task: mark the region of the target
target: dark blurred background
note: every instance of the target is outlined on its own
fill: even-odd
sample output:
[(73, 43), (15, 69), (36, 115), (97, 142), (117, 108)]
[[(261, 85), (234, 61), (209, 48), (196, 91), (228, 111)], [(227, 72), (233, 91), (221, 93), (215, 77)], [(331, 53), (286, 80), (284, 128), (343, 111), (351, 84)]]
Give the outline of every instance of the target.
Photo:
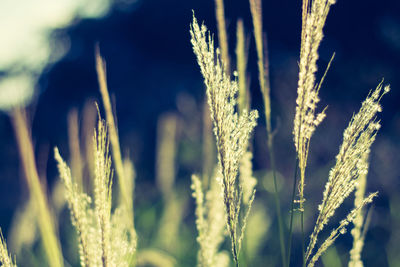
[[(38, 93), (29, 108), (32, 115), (32, 133), (38, 158), (41, 153), (48, 154), (54, 146), (59, 146), (68, 159), (67, 115), (72, 107), (81, 112), (87, 99), (100, 100), (94, 62), (94, 46), (97, 41), (107, 64), (108, 86), (115, 102), (121, 144), (134, 160), (137, 174), (137, 207), (153, 198), (146, 199), (154, 183), (157, 120), (162, 113), (171, 112), (179, 114), (185, 122), (201, 121), (201, 110), (205, 91), (201, 75), (190, 45), (189, 27), (194, 11), (198, 21), (203, 21), (216, 36), (214, 0), (193, 0), (140, 0), (127, 4), (115, 3), (104, 17), (78, 20), (68, 27), (55, 29), (52, 36), (54, 43), (66, 41), (68, 49), (63, 57), (45, 68), (39, 77)], [(353, 113), (358, 111), (361, 102), (383, 79), (393, 90), (382, 99), (383, 111), (379, 116), (382, 127), (372, 148), (370, 172), (368, 176), (368, 192), (379, 191), (379, 196), (374, 202), (372, 220), (366, 240), (364, 257), (366, 266), (400, 266), (400, 257), (395, 252), (400, 240), (400, 176), (400, 115), (398, 107), (400, 80), (400, 2), (396, 0), (338, 1), (332, 8), (327, 20), (324, 39), (320, 48), (319, 73), (320, 77), (333, 53), (337, 53), (320, 92), (320, 108), (328, 106), (326, 119), (316, 131), (312, 140), (306, 186), (308, 232), (315, 219), (316, 206), (322, 199), (322, 191), (342, 139), (342, 134)], [(275, 152), (278, 160), (278, 169), (283, 177), (283, 208), (288, 208), (295, 156), (291, 133), (295, 106), (301, 26), (301, 1), (284, 0), (278, 1), (263, 0), (263, 24), (268, 40), (270, 67), (273, 126), (277, 129)], [(21, 173), (18, 153), (10, 122), (6, 113), (0, 113), (0, 226), (7, 236), (14, 210), (26, 200), (28, 192)], [(249, 6), (247, 0), (225, 1), (225, 7), (231, 56), (234, 60), (236, 22), (238, 18), (243, 18), (249, 40), (249, 73), (253, 108), (262, 110), (261, 95), (258, 88), (255, 52)], [(177, 182), (187, 186), (186, 194), (190, 195), (190, 174), (201, 171), (200, 136), (185, 137), (194, 147), (183, 151), (186, 156), (181, 156), (182, 164), (177, 161)], [(261, 173), (269, 168), (266, 145), (266, 133), (261, 116), (254, 137), (254, 171)], [(41, 167), (50, 188), (58, 176), (50, 153), (48, 163)], [(351, 248), (352, 240), (350, 234), (339, 238), (336, 248), (340, 256)], [(260, 189), (260, 201), (273, 198)], [(265, 255), (269, 254), (270, 245), (264, 245), (262, 250)], [(193, 210), (188, 209), (186, 217), (193, 218)], [(188, 225), (191, 230), (195, 233), (195, 225)], [(194, 219), (186, 219), (190, 224)], [(1, 38), (8, 38), (0, 33)]]

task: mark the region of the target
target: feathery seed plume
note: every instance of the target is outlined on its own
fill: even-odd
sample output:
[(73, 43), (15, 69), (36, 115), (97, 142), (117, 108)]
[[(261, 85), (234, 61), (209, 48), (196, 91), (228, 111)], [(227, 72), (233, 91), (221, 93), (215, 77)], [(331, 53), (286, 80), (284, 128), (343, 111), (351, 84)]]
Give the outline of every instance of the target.
[(299, 76), (297, 92), (296, 109), (294, 123), (294, 128), (293, 132), (295, 145), (299, 162), (300, 173), (299, 198), (300, 210), (303, 210), (304, 196), (304, 187), (305, 173), (311, 136), (314, 132), (316, 128), (322, 121), (325, 117), (325, 111), (315, 114), (316, 107), (319, 100), (318, 94), (322, 80), (319, 84), (316, 84), (316, 79), (315, 74), (317, 70), (316, 63), (319, 57), (318, 50), (323, 37), (323, 29), (330, 7), (336, 1), (332, 0), (303, 0), (302, 25), (301, 45), (299, 67)]
[[(371, 146), (375, 139), (376, 134), (380, 127), (380, 123), (376, 121), (376, 114), (382, 110), (379, 103), (382, 96), (390, 90), (389, 86), (382, 87), (381, 82), (374, 91), (368, 95), (366, 99), (363, 103), (358, 113), (353, 116), (343, 135), (343, 141), (336, 159), (336, 164), (330, 171), (328, 181), (325, 186), (322, 204), (318, 206), (319, 214), (315, 226), (310, 238), (310, 242), (306, 254), (306, 259), (309, 259), (317, 241), (318, 235), (334, 214), (337, 209), (355, 188), (360, 177), (368, 172), (368, 165), (365, 159), (369, 154)], [(364, 200), (363, 205), (367, 204)]]
[(98, 127), (94, 134), (93, 142), (94, 164), (94, 178), (93, 185), (94, 199), (93, 204), (90, 197), (84, 193), (80, 192), (78, 185), (72, 178), (70, 169), (61, 157), (57, 148), (55, 150), (55, 157), (58, 163), (59, 172), (66, 189), (66, 196), (71, 215), (72, 222), (77, 232), (78, 236), (80, 259), (81, 265), (87, 267), (103, 266), (108, 267), (121, 266), (126, 267), (131, 266), (134, 254), (136, 250), (136, 234), (132, 227), (131, 218), (125, 215), (129, 213), (123, 202), (120, 202), (118, 207), (111, 214), (112, 196), (112, 181), (111, 158), (109, 154), (109, 145), (106, 122), (100, 119), (98, 123)]
[(214, 50), (214, 42), (209, 33), (207, 39), (207, 28), (203, 25), (199, 26), (195, 17), (193, 15), (193, 22), (190, 30), (192, 46), (203, 76), (210, 109), (210, 113), (214, 126), (214, 132), (216, 139), (218, 154), (219, 165), (223, 177), (224, 203), (227, 215), (227, 225), (230, 235), (232, 243), (232, 252), (236, 265), (238, 265), (239, 242), (240, 240), (238, 233), (240, 205), (241, 203), (241, 193), (237, 189), (237, 180), (240, 160), (247, 149), (248, 142), (251, 132), (256, 125), (256, 121), (258, 114), (256, 110), (249, 112), (244, 109), (240, 117), (236, 111), (238, 86), (236, 81), (231, 81), (225, 70), (225, 66), (220, 57), (219, 49)]

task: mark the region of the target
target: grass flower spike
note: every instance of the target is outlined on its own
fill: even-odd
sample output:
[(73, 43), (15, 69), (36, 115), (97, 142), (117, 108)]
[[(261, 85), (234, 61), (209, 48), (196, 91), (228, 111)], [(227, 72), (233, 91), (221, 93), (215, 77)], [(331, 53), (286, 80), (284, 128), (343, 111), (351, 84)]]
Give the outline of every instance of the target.
[(132, 266), (132, 258), (136, 249), (136, 239), (130, 230), (131, 226), (129, 220), (126, 216), (126, 206), (122, 203), (111, 213), (112, 203), (112, 179), (111, 158), (109, 154), (109, 141), (105, 121), (99, 119), (97, 131), (95, 131), (93, 143), (94, 163), (94, 178), (93, 185), (94, 203), (92, 203), (91, 197), (80, 191), (76, 182), (72, 179), (70, 169), (61, 157), (57, 148), (55, 150), (55, 159), (57, 160), (60, 176), (65, 186), (67, 200), (71, 215), (72, 222), (77, 232), (78, 237), (80, 260), (81, 266), (88, 267), (103, 266), (107, 267), (120, 266)]
[(311, 136), (314, 132), (316, 127), (320, 124), (325, 117), (324, 111), (315, 115), (316, 106), (319, 101), (318, 93), (322, 80), (317, 86), (315, 74), (317, 70), (316, 63), (319, 57), (318, 53), (318, 49), (323, 37), (323, 29), (330, 7), (336, 1), (332, 0), (303, 0), (302, 26), (301, 45), (299, 67), (299, 75), (296, 105), (297, 103), (294, 124), (294, 141), (299, 161), (300, 175), (299, 195), (300, 199), (300, 210), (303, 210), (304, 196), (304, 187), (305, 173)]
[[(354, 222), (353, 220), (354, 227), (351, 232), (353, 239), (353, 246), (350, 252), (350, 256), (349, 267), (362, 267), (363, 263), (361, 259), (361, 254), (364, 244), (365, 234), (368, 227), (368, 221), (369, 216), (364, 220), (365, 214), (365, 210), (361, 209), (357, 212)], [(365, 173), (360, 175), (359, 180), (356, 186), (356, 190), (355, 195), (354, 204), (357, 208), (362, 203), (365, 193), (366, 189), (367, 177), (367, 173)], [(369, 165), (368, 158), (369, 160), (369, 155), (365, 155), (363, 160), (367, 167)]]
[[(343, 141), (336, 159), (336, 165), (331, 169), (328, 181), (325, 186), (322, 204), (318, 207), (319, 213), (315, 226), (310, 238), (310, 242), (306, 254), (306, 259), (309, 259), (315, 246), (319, 234), (337, 209), (355, 188), (360, 177), (368, 172), (368, 165), (366, 161), (370, 152), (370, 148), (375, 139), (376, 133), (380, 126), (379, 122), (376, 121), (376, 114), (382, 110), (379, 102), (382, 96), (390, 90), (389, 86), (382, 88), (382, 83), (377, 86), (374, 92), (370, 93), (362, 105), (358, 113), (353, 116), (343, 135)], [(355, 210), (359, 209), (370, 201), (365, 201), (373, 198), (370, 196), (365, 199), (361, 203)], [(349, 223), (354, 220), (357, 213), (355, 213), (348, 218)], [(315, 262), (314, 257), (311, 262)]]
[[(198, 232), (198, 236), (197, 241), (200, 247), (198, 254), (198, 267), (229, 266), (229, 258), (226, 254), (226, 251), (219, 251), (219, 247), (225, 238), (224, 232), (225, 228), (224, 217), (225, 217), (223, 200), (220, 185), (215, 178), (211, 181), (210, 189), (204, 194), (202, 189), (203, 184), (198, 176), (192, 174), (192, 183), (191, 187), (193, 191), (193, 196), (196, 202), (196, 208), (195, 212), (196, 216), (196, 225)], [(222, 262), (226, 262), (226, 264), (222, 264)]]
[(227, 214), (227, 225), (231, 239), (233, 256), (237, 266), (238, 262), (239, 242), (240, 238), (238, 234), (238, 224), (241, 200), (241, 194), (238, 190), (237, 180), (239, 168), (239, 164), (243, 155), (246, 151), (250, 134), (255, 126), (258, 115), (257, 111), (253, 111), (249, 112), (244, 110), (240, 117), (236, 111), (238, 86), (236, 81), (231, 81), (229, 77), (225, 72), (225, 66), (223, 61), (221, 60), (219, 50), (215, 51), (213, 39), (209, 33), (207, 39), (207, 28), (203, 25), (199, 26), (194, 16), (190, 31), (191, 35), (191, 43), (203, 76), (210, 109), (210, 113), (213, 123), (217, 146), (219, 165), (223, 178), (224, 203)]

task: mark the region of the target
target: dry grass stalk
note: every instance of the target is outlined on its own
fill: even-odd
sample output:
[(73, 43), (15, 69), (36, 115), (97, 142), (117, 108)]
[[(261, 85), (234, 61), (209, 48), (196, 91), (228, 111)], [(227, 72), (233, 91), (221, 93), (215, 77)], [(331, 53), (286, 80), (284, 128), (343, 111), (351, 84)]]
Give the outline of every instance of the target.
[[(134, 166), (132, 160), (127, 159), (125, 165), (122, 159), (120, 145), (117, 128), (114, 118), (107, 85), (105, 61), (100, 54), (99, 47), (96, 45), (96, 68), (100, 90), (106, 114), (106, 119), (109, 131), (109, 136), (112, 149), (111, 150), (116, 172), (118, 177), (120, 210), (122, 210), (121, 214), (123, 223), (124, 226), (128, 227), (126, 230), (130, 238), (129, 242), (133, 242), (136, 247), (137, 237), (134, 222), (134, 210), (133, 203), (134, 181), (135, 177)], [(134, 176), (129, 176), (128, 174), (132, 174)]]
[(98, 77), (98, 81), (103, 102), (103, 105), (105, 109), (107, 125), (108, 125), (110, 134), (110, 140), (112, 148), (112, 154), (116, 172), (117, 174), (120, 193), (121, 193), (123, 202), (126, 207), (126, 211), (129, 212), (129, 216), (132, 222), (132, 229), (133, 227), (133, 206), (131, 194), (131, 188), (126, 187), (127, 179), (131, 179), (131, 177), (126, 177), (124, 171), (117, 128), (112, 110), (112, 108), (107, 86), (106, 71), (105, 63), (104, 59), (100, 55), (99, 47), (96, 45), (96, 69)]
[(270, 90), (269, 69), (269, 65), (267, 49), (267, 40), (265, 36), (263, 36), (262, 19), (262, 4), (261, 0), (249, 0), (254, 32), (255, 44), (256, 44), (257, 60), (260, 89), (263, 96), (265, 119), (267, 134), (267, 142), (271, 168), (273, 172), (274, 185), (275, 195), (274, 193), (275, 201), (275, 206), (277, 214), (280, 245), (281, 257), (283, 266), (287, 266), (285, 253), (284, 230), (284, 225), (280, 205), (279, 193), (277, 188), (277, 184), (274, 145), (271, 121), (271, 107)]
[(78, 113), (77, 109), (72, 109), (68, 115), (68, 132), (69, 148), (71, 156), (71, 168), (76, 182), (81, 190), (83, 188), (82, 173), (83, 168), (82, 164), (83, 160), (81, 154), (80, 143), (79, 132), (79, 128)]
[(224, 1), (222, 0), (215, 0), (215, 7), (217, 23), (219, 44), (221, 51), (222, 61), (224, 62), (225, 66), (225, 71), (228, 76), (230, 73), (230, 61), (228, 44), (228, 40), (226, 27), (225, 20)]
[(97, 132), (95, 130), (94, 141), (95, 169), (94, 192), (94, 197), (95, 213), (99, 231), (100, 229), (101, 241), (101, 249), (102, 253), (101, 257), (103, 266), (112, 266), (112, 258), (110, 246), (111, 234), (111, 207), (112, 183), (111, 160), (109, 153), (109, 146), (106, 127), (103, 122), (99, 121)]
[[(93, 172), (94, 168), (93, 147), (93, 129), (95, 129), (97, 124), (97, 118), (98, 114), (97, 107), (94, 100), (86, 100), (85, 104), (83, 109), (81, 129), (82, 133), (83, 145), (83, 153), (85, 161), (84, 162), (84, 171), (85, 177), (95, 177)], [(84, 185), (86, 189), (91, 187), (89, 184), (90, 181), (95, 179), (84, 179)]]
[(241, 200), (241, 193), (237, 189), (237, 179), (240, 161), (244, 153), (247, 149), (249, 137), (251, 132), (255, 126), (258, 115), (257, 111), (252, 111), (249, 113), (245, 109), (240, 117), (235, 110), (237, 104), (236, 99), (238, 88), (236, 81), (231, 81), (225, 70), (224, 65), (220, 57), (219, 50), (215, 52), (213, 39), (209, 36), (207, 40), (207, 30), (205, 26), (199, 26), (195, 17), (193, 17), (193, 22), (191, 26), (191, 43), (203, 76), (210, 109), (211, 116), (214, 126), (214, 132), (216, 139), (218, 154), (219, 165), (223, 178), (224, 198), (224, 202), (227, 215), (227, 225), (230, 235), (232, 243), (232, 252), (236, 264), (238, 267), (238, 256), (240, 245), (239, 243), (240, 239), (238, 231), (239, 223), (239, 216)]
[(210, 181), (208, 181), (212, 175), (213, 169), (215, 165), (216, 157), (216, 151), (214, 139), (213, 134), (213, 124), (210, 119), (210, 110), (207, 101), (207, 96), (205, 96), (202, 105), (202, 123), (203, 127), (202, 132), (202, 155), (203, 163), (202, 168), (203, 184), (204, 188), (209, 188)]
[(240, 114), (244, 109), (248, 110), (250, 106), (250, 98), (249, 93), (247, 88), (248, 88), (246, 80), (246, 75), (247, 61), (248, 59), (246, 42), (244, 26), (243, 27), (243, 22), (240, 18), (237, 23), (237, 32), (236, 37), (237, 35), (236, 45), (237, 43), (236, 50), (236, 57), (238, 84), (239, 89), (238, 98), (238, 102)]
[(307, 267), (313, 267), (319, 258), (334, 242), (339, 236), (345, 234), (347, 231), (347, 226), (355, 220), (357, 216), (357, 213), (365, 206), (373, 201), (373, 198), (377, 196), (377, 192), (371, 194), (367, 197), (363, 199), (359, 206), (355, 207), (346, 217), (345, 219), (341, 221), (338, 227), (332, 231), (328, 238), (325, 240), (311, 259), (308, 264)]
[(315, 114), (316, 106), (319, 101), (318, 93), (321, 83), (317, 86), (315, 74), (317, 70), (316, 63), (319, 57), (318, 50), (323, 37), (323, 28), (331, 5), (336, 2), (333, 0), (303, 0), (302, 27), (300, 56), (299, 67), (299, 75), (296, 105), (297, 103), (294, 124), (294, 141), (299, 161), (300, 174), (299, 197), (300, 210), (303, 210), (304, 198), (304, 193), (305, 171), (307, 163), (310, 141), (312, 135), (317, 127), (325, 117), (324, 110), (318, 114)]
[(34, 153), (31, 136), (29, 131), (25, 112), (21, 109), (15, 108), (11, 114), (12, 122), (17, 141), (18, 147), (26, 181), (29, 189), (30, 195), (36, 206), (38, 213), (37, 217), (39, 229), (42, 239), (46, 256), (50, 266), (59, 267), (63, 267), (63, 259), (60, 246), (55, 227), (53, 217), (50, 210), (46, 195), (42, 187), (36, 166)]
[[(337, 208), (342, 204), (344, 200), (355, 188), (361, 175), (365, 175), (368, 171), (368, 165), (365, 158), (367, 158), (370, 151), (370, 148), (375, 139), (376, 133), (380, 127), (380, 123), (376, 121), (376, 114), (381, 111), (380, 101), (382, 96), (390, 90), (388, 85), (383, 90), (382, 83), (365, 99), (358, 113), (353, 116), (343, 135), (343, 141), (336, 159), (336, 164), (330, 171), (328, 181), (325, 186), (322, 204), (318, 206), (319, 214), (313, 232), (312, 232), (306, 254), (306, 259), (309, 259), (315, 246), (319, 234), (334, 214)], [(367, 204), (364, 200), (363, 204)]]
[(264, 105), (264, 110), (266, 118), (266, 124), (268, 135), (270, 136), (272, 132), (271, 125), (271, 112), (270, 89), (269, 82), (266, 78), (266, 73), (267, 59), (264, 54), (263, 34), (262, 21), (262, 4), (261, 0), (249, 0), (253, 24), (255, 41), (257, 54), (257, 61), (259, 77), (260, 88), (263, 95)]
[(176, 149), (177, 145), (176, 143), (177, 135), (178, 119), (175, 115), (171, 114), (167, 114), (160, 117), (158, 121), (157, 128), (157, 147), (156, 170), (156, 181), (157, 185), (163, 196), (165, 201), (168, 201), (168, 197), (172, 197), (173, 192), (173, 188), (175, 180), (176, 172), (175, 165), (176, 167)]
[(55, 157), (58, 163), (59, 172), (66, 189), (66, 196), (71, 215), (72, 222), (77, 232), (78, 236), (80, 259), (82, 266), (91, 267), (101, 266), (105, 267), (124, 266), (133, 266), (132, 259), (136, 249), (136, 237), (132, 231), (131, 225), (126, 215), (126, 208), (123, 203), (111, 214), (112, 198), (112, 182), (111, 159), (109, 155), (109, 144), (106, 126), (104, 121), (100, 120), (93, 139), (94, 168), (94, 179), (93, 183), (94, 201), (93, 205), (90, 197), (84, 193), (80, 192), (76, 183), (72, 178), (70, 169), (62, 159), (57, 149), (55, 149)]

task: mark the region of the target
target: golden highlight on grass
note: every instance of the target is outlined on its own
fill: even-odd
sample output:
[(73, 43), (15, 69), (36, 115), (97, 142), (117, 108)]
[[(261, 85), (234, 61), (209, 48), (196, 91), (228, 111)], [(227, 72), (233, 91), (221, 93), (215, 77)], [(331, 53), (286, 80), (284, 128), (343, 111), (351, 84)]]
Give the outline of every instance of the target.
[(25, 177), (31, 197), (36, 205), (38, 225), (44, 248), (47, 259), (50, 266), (59, 267), (63, 267), (63, 259), (58, 237), (57, 236), (53, 217), (50, 210), (46, 195), (42, 187), (36, 166), (34, 152), (30, 132), (28, 129), (28, 123), (26, 117), (25, 111), (16, 107), (11, 114), (11, 119), (16, 137), (17, 143)]
[(206, 87), (206, 91), (210, 108), (210, 113), (214, 126), (214, 133), (217, 145), (219, 166), (223, 177), (224, 203), (227, 215), (227, 227), (231, 237), (233, 258), (238, 267), (238, 255), (240, 248), (240, 242), (242, 233), (238, 233), (239, 221), (239, 216), (241, 201), (241, 190), (237, 191), (237, 179), (240, 161), (248, 146), (248, 142), (251, 132), (255, 126), (258, 115), (257, 111), (251, 111), (249, 114), (246, 110), (239, 116), (235, 109), (237, 104), (236, 99), (238, 88), (237, 81), (231, 81), (225, 70), (224, 65), (220, 57), (219, 50), (214, 51), (214, 43), (209, 33), (207, 38), (207, 28), (203, 25), (199, 26), (195, 17), (193, 15), (193, 22), (190, 30), (192, 46), (202, 73)]

